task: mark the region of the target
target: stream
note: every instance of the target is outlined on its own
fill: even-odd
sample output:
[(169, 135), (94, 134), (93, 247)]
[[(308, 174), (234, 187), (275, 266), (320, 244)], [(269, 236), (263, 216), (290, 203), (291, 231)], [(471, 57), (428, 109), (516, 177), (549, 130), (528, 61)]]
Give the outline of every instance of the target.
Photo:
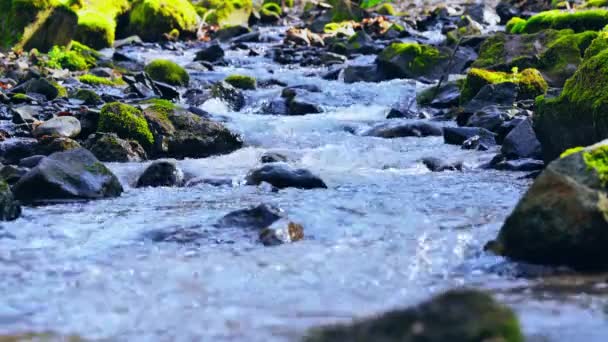
[[(190, 71), (194, 86), (238, 73), (264, 80), (272, 78), (290, 85), (313, 84), (323, 89), (312, 98), (325, 110), (322, 114), (299, 116), (262, 115), (263, 104), (280, 95), (281, 87), (275, 86), (246, 91), (247, 107), (235, 113), (219, 100), (211, 100), (200, 106), (243, 137), (246, 147), (229, 155), (177, 162), (186, 174), (196, 178), (230, 180), (232, 185), (215, 186), (203, 183), (191, 187), (134, 189), (133, 183), (149, 163), (108, 164), (127, 190), (120, 198), (89, 202), (25, 208), (19, 220), (0, 224), (0, 334), (21, 331), (53, 331), (93, 339), (167, 341), (297, 341), (310, 327), (365, 317), (392, 309), (413, 305), (447, 289), (463, 286), (485, 289), (516, 310), (529, 341), (605, 341), (608, 285), (605, 277), (560, 276), (557, 270), (518, 265), (483, 252), (484, 244), (495, 237), (505, 219), (530, 184), (524, 173), (483, 170), (476, 167), (490, 160), (498, 150), (468, 151), (443, 143), (443, 137), (384, 139), (364, 136), (360, 133), (384, 121), (388, 110), (398, 99), (412, 97), (426, 86), (410, 80), (349, 84), (321, 79), (324, 68), (284, 67), (263, 56), (273, 42), (252, 44), (261, 56), (251, 57), (246, 50), (227, 50), (228, 67), (219, 67), (213, 72)], [(240, 230), (213, 227), (224, 214), (263, 203), (272, 204), (284, 210), (290, 219), (305, 226), (304, 241), (268, 248)], [(260, 164), (261, 154), (271, 151), (287, 155), (290, 165), (311, 170), (325, 181), (330, 189), (307, 190), (289, 189), (273, 192), (266, 187), (244, 186), (244, 175)], [(163, 57), (187, 66), (197, 49), (176, 53), (149, 46), (130, 49), (131, 56), (146, 61)], [(203, 238), (188, 244), (152, 241), (151, 233), (180, 229), (201, 231)], [(425, 157), (464, 161), (465, 171), (432, 173), (419, 160)], [(261, 35), (271, 41), (280, 28), (264, 28)], [(367, 56), (348, 63), (370, 61)]]

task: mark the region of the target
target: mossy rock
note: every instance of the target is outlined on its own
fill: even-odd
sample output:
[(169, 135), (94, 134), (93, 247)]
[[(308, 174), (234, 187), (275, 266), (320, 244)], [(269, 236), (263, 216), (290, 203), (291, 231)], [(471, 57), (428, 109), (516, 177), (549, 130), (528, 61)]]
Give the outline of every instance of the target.
[(603, 29), (608, 23), (608, 10), (602, 9), (576, 11), (576, 12), (555, 10), (538, 13), (527, 20), (525, 24), (519, 24), (512, 28), (512, 33), (534, 33), (546, 29), (571, 29), (576, 32), (593, 31), (598, 31)]
[(164, 34), (176, 29), (182, 32), (196, 32), (198, 24), (200, 19), (193, 5), (187, 0), (137, 0), (133, 3), (129, 18), (129, 29), (132, 34), (136, 34), (145, 41), (158, 41), (162, 39)]
[(608, 136), (608, 49), (584, 61), (573, 77), (568, 80), (560, 96), (548, 99), (542, 98), (537, 99), (537, 108), (534, 118), (534, 128), (543, 147), (544, 160), (549, 161), (555, 159), (566, 149), (579, 146), (587, 146), (600, 141)]
[(397, 12), (392, 5), (388, 3), (385, 3), (381, 5), (376, 9), (376, 13), (381, 14), (379, 15), (394, 16), (398, 13)]
[(598, 33), (596, 38), (594, 39), (586, 50), (584, 55), (584, 59), (588, 59), (594, 56), (607, 49), (608, 49), (608, 31), (602, 31)]
[(463, 341), (469, 342), (484, 341), (523, 342), (524, 338), (517, 318), (511, 309), (497, 302), (489, 295), (478, 291), (461, 289), (463, 290), (451, 290), (413, 308), (393, 311), (384, 314), (380, 316), (346, 325), (339, 325), (313, 330), (308, 336), (304, 338), (302, 342), (340, 342), (349, 341), (356, 342), (360, 341), (391, 342), (416, 342), (421, 341), (430, 342)]
[(78, 20), (76, 13), (67, 6), (60, 5), (41, 10), (36, 17), (36, 20), (27, 26), (24, 30), (19, 42), (15, 47), (19, 49), (29, 50), (36, 49), (42, 52), (47, 52), (54, 46), (65, 46), (70, 43), (75, 34)]
[(379, 54), (376, 62), (380, 70), (389, 78), (405, 78), (435, 80), (440, 78), (445, 72), (445, 65), (450, 58), (450, 51), (423, 44), (413, 43), (392, 43)]
[(146, 149), (151, 147), (154, 143), (154, 139), (147, 122), (140, 110), (132, 106), (116, 102), (103, 105), (100, 114), (98, 128), (98, 132), (115, 133), (120, 137), (124, 139), (137, 141)]
[(86, 105), (92, 106), (97, 105), (103, 102), (100, 96), (94, 91), (87, 89), (79, 89), (73, 96), (73, 98), (83, 101), (83, 104)]
[(204, 0), (200, 3), (206, 10), (204, 18), (206, 23), (217, 25), (221, 27), (247, 25), (251, 14), (253, 10), (253, 4), (251, 0)]
[(98, 50), (112, 47), (115, 37), (116, 24), (113, 18), (111, 18), (104, 14), (92, 11), (86, 11), (79, 13), (78, 25), (75, 37), (77, 40), (93, 48)]
[(526, 20), (519, 17), (512, 17), (506, 24), (505, 28), (506, 32), (511, 33), (518, 34), (516, 33), (521, 33), (526, 24)]
[(229, 75), (224, 81), (233, 86), (240, 89), (247, 90), (255, 90), (257, 86), (257, 83), (255, 78), (249, 76), (241, 75)]
[(567, 78), (571, 77), (582, 62), (586, 50), (597, 35), (596, 32), (588, 31), (580, 33), (568, 30), (546, 30), (533, 34), (511, 35), (499, 33), (488, 38), (481, 46), (478, 59), (473, 63), (473, 67), (502, 71), (510, 71), (515, 67), (521, 70), (528, 68), (535, 68), (540, 70), (550, 84), (555, 87), (561, 87)]
[(535, 181), (507, 219), (500, 232), (496, 241), (492, 241), (486, 246), (488, 250), (515, 260), (538, 264), (566, 266), (585, 271), (604, 271), (608, 269), (608, 252), (605, 247), (608, 242), (608, 195), (606, 191), (608, 183), (608, 140), (586, 148), (578, 147), (564, 152), (560, 158), (552, 162)]
[(87, 70), (90, 66), (86, 58), (79, 53), (75, 51), (71, 51), (64, 47), (55, 46), (48, 52), (48, 60), (46, 64), (47, 67), (57, 69), (67, 69), (71, 71), (80, 71)]
[(90, 74), (85, 74), (87, 75), (83, 75), (78, 78), (80, 82), (91, 85), (96, 86), (117, 86), (124, 85), (124, 81), (121, 79), (114, 79), (103, 77), (98, 76)]
[[(281, 0), (264, 0), (264, 3), (262, 4), (275, 4), (280, 6), (281, 4)], [(290, 8), (294, 7), (294, 0), (285, 0), (285, 6)]]
[(332, 7), (331, 13), (332, 17), (332, 21), (339, 22), (349, 20), (353, 20), (357, 21), (361, 20), (364, 16), (364, 12), (359, 6), (355, 5), (349, 0), (329, 0), (327, 1)]
[(466, 103), (473, 99), (482, 88), (489, 84), (496, 84), (509, 82), (517, 84), (519, 87), (518, 99), (533, 99), (546, 93), (548, 86), (540, 72), (535, 69), (526, 69), (521, 72), (508, 73), (491, 71), (477, 68), (472, 68), (468, 73), (461, 92), (461, 103)]
[(267, 3), (269, 4), (264, 4), (260, 10), (260, 18), (262, 23), (274, 23), (278, 22), (281, 18), (282, 12), (282, 10), (279, 5), (278, 5), (274, 3)]
[(145, 68), (146, 73), (155, 81), (161, 82), (176, 86), (187, 86), (189, 83), (189, 75), (186, 70), (177, 64), (171, 61), (167, 60), (162, 60), (158, 59), (160, 60), (155, 60), (148, 64)]

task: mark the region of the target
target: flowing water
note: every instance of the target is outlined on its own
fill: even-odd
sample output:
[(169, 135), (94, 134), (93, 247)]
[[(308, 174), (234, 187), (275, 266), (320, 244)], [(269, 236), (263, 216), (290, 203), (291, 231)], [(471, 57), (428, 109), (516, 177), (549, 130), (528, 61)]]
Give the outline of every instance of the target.
[[(295, 341), (313, 325), (344, 321), (418, 303), (445, 289), (466, 285), (489, 290), (516, 310), (531, 341), (604, 341), (608, 333), (604, 278), (587, 279), (550, 276), (532, 279), (517, 278), (522, 268), (482, 252), (484, 243), (496, 236), (501, 224), (530, 184), (521, 174), (474, 169), (497, 151), (474, 152), (443, 144), (442, 138), (378, 139), (357, 134), (384, 120), (388, 108), (401, 97), (412, 97), (422, 86), (408, 80), (347, 85), (339, 81), (323, 81), (318, 75), (321, 69), (279, 66), (266, 57), (248, 57), (246, 51), (229, 51), (230, 66), (209, 73), (193, 72), (194, 84), (223, 78), (226, 74), (241, 73), (262, 79), (275, 78), (291, 85), (316, 84), (324, 91), (314, 98), (325, 110), (324, 114), (295, 117), (258, 115), (262, 104), (280, 94), (280, 86), (247, 92), (249, 106), (239, 112), (230, 112), (223, 103), (213, 100), (201, 106), (244, 137), (247, 147), (226, 156), (178, 162), (186, 173), (198, 178), (231, 179), (232, 186), (199, 185), (185, 188), (136, 189), (131, 186), (147, 164), (109, 164), (127, 189), (118, 199), (24, 209), (23, 217), (0, 227), (0, 334), (21, 331), (52, 331), (78, 334), (86, 338), (118, 340)], [(262, 203), (274, 204), (305, 227), (306, 240), (277, 247), (265, 247), (241, 231), (216, 228), (212, 225), (226, 213)], [(258, 164), (261, 154), (273, 150), (289, 156), (292, 165), (308, 169), (324, 178), (330, 189), (306, 191), (291, 189), (273, 192), (264, 187), (243, 186), (243, 176)], [(160, 243), (150, 240), (152, 232), (185, 229), (200, 231), (204, 237), (194, 244)], [(419, 160), (430, 156), (465, 161), (465, 172), (430, 173)], [(192, 59), (194, 51), (179, 54), (143, 47), (131, 53), (144, 61), (163, 55), (186, 65)], [(255, 45), (263, 52), (269, 44)]]

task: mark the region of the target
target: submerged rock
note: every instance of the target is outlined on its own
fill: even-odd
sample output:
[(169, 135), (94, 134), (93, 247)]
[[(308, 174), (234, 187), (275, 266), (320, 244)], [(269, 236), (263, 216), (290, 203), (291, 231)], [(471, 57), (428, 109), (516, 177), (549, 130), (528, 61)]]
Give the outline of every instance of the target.
[(65, 201), (83, 199), (98, 199), (108, 197), (117, 197), (123, 192), (123, 188), (115, 175), (100, 162), (92, 153), (85, 149), (80, 148), (64, 152), (55, 153), (41, 160), (39, 164), (20, 179), (18, 183), (13, 188), (16, 198), (27, 203), (51, 201)]
[(245, 97), (242, 92), (242, 91), (234, 87), (226, 82), (222, 81), (217, 83), (212, 87), (211, 92), (213, 97), (221, 100), (225, 102), (232, 110), (237, 111), (241, 110), (245, 105)]
[(462, 145), (468, 140), (475, 137), (479, 137), (479, 141), (487, 147), (496, 145), (495, 134), (483, 128), (473, 127), (445, 127), (443, 130), (444, 141), (446, 144), (457, 145)]
[(4, 180), (0, 180), (0, 221), (11, 221), (17, 219), (21, 214), (21, 208), (20, 204), (16, 201), (10, 188), (8, 184)]
[(511, 309), (496, 302), (490, 295), (478, 291), (477, 290), (451, 290), (413, 308), (392, 311), (376, 317), (346, 325), (331, 326), (314, 330), (302, 341), (307, 342), (330, 342), (361, 341), (390, 342), (417, 342), (421, 341), (430, 342), (470, 342), (489, 341), (522, 342), (524, 339), (516, 316)]
[(268, 183), (275, 187), (280, 189), (292, 187), (295, 188), (304, 189), (327, 188), (327, 185), (319, 177), (304, 169), (295, 169), (285, 164), (280, 164), (268, 164), (258, 169), (253, 170), (246, 176), (246, 183), (249, 185), (259, 185), (263, 182)]
[(550, 164), (538, 177), (507, 219), (500, 232), (496, 241), (488, 244), (487, 248), (501, 255), (517, 260), (533, 263), (551, 265), (564, 265), (579, 269), (593, 269), (604, 270), (608, 269), (608, 251), (605, 247), (608, 242), (608, 196), (606, 189), (608, 178), (608, 139), (602, 142), (584, 149), (578, 148), (567, 151), (563, 156)]
[(163, 160), (161, 161), (157, 161), (148, 166), (141, 176), (139, 178), (136, 185), (138, 188), (145, 187), (178, 187), (184, 185), (184, 174), (175, 161), (167, 160)]
[(239, 210), (230, 213), (226, 215), (217, 222), (216, 226), (223, 227), (239, 227), (251, 229), (262, 229), (268, 227), (283, 217), (283, 212), (278, 208), (271, 205), (261, 204), (257, 206)]
[(302, 225), (293, 222), (286, 219), (275, 221), (271, 226), (262, 230), (259, 235), (260, 242), (266, 246), (277, 246), (283, 244), (296, 242), (302, 240), (304, 237), (304, 229)]
[(453, 162), (434, 157), (428, 157), (422, 159), (422, 163), (432, 172), (455, 171), (462, 171), (463, 167), (463, 162), (459, 161)]
[(442, 128), (434, 124), (422, 121), (410, 122), (388, 123), (388, 124), (383, 123), (363, 133), (364, 136), (370, 136), (390, 139), (394, 138), (411, 137), (441, 136), (443, 132)]

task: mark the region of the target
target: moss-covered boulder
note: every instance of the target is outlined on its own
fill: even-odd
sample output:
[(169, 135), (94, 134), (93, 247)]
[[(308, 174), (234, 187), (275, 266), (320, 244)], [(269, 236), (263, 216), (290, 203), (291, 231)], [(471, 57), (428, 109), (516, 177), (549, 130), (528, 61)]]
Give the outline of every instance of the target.
[(4, 15), (0, 16), (0, 49), (7, 49), (13, 47), (28, 49), (36, 48), (44, 53), (55, 45), (65, 46), (70, 42), (75, 32), (77, 21), (77, 15), (68, 7), (60, 4), (53, 0), (2, 0), (0, 4), (0, 10)]
[(414, 43), (393, 43), (385, 49), (378, 55), (377, 62), (380, 69), (390, 78), (418, 78), (422, 77), (430, 79), (438, 79), (444, 71), (445, 63), (449, 60), (450, 56), (448, 52), (439, 50), (438, 48), (429, 45)]
[(587, 146), (602, 140), (608, 137), (608, 51), (604, 51), (585, 61), (572, 78), (567, 81), (561, 95), (555, 98), (539, 98), (537, 102), (537, 108), (534, 118), (534, 128), (543, 147), (543, 153), (545, 161), (550, 161), (558, 157), (564, 150), (578, 146)]
[(87, 70), (91, 66), (88, 62), (86, 58), (76, 51), (73, 51), (64, 47), (54, 46), (48, 53), (48, 59), (45, 66), (56, 69), (67, 69), (71, 71), (80, 71)]
[(116, 24), (113, 18), (111, 18), (101, 13), (93, 11), (87, 11), (79, 14), (78, 25), (75, 39), (95, 49), (100, 49), (112, 47), (115, 37)]
[(87, 105), (92, 106), (97, 105), (103, 102), (101, 98), (97, 93), (92, 90), (88, 89), (79, 89), (73, 94), (72, 98), (82, 101), (84, 105)]
[(468, 73), (462, 88), (461, 95), (461, 103), (466, 103), (475, 97), (483, 87), (490, 84), (511, 83), (517, 84), (519, 88), (518, 93), (518, 99), (533, 99), (547, 91), (548, 85), (538, 70), (534, 69), (526, 69), (521, 72), (508, 73), (491, 71), (477, 68), (472, 68)]
[(136, 0), (133, 4), (129, 19), (129, 29), (132, 34), (136, 34), (145, 41), (160, 41), (165, 33), (169, 33), (175, 29), (181, 32), (196, 32), (198, 23), (200, 19), (193, 5), (187, 0)]
[(189, 83), (189, 75), (185, 69), (172, 61), (159, 59), (151, 62), (145, 67), (145, 71), (152, 79), (156, 81), (165, 83), (176, 86), (187, 86)]
[(144, 149), (137, 141), (131, 140), (126, 140), (119, 138), (115, 133), (96, 133), (89, 136), (84, 145), (88, 149), (101, 161), (106, 162), (140, 162), (147, 159), (147, 155)]
[(41, 160), (39, 164), (22, 177), (13, 188), (16, 198), (26, 203), (34, 203), (54, 201), (66, 201), (88, 199), (98, 199), (119, 196), (123, 191), (121, 184), (115, 175), (86, 149), (80, 148), (62, 152), (55, 153)]
[(243, 144), (241, 139), (238, 135), (231, 132), (221, 124), (196, 115), (167, 101), (157, 101), (143, 111), (154, 135), (155, 143), (153, 151), (155, 157), (164, 157), (180, 159), (189, 158), (204, 158), (215, 155), (230, 153), (240, 148)]
[(571, 11), (565, 11), (555, 10), (538, 13), (527, 20), (525, 24), (518, 23), (511, 28), (511, 33), (534, 33), (546, 29), (571, 29), (576, 32), (593, 31), (598, 31), (603, 29), (608, 23), (608, 10), (604, 9), (592, 9), (594, 10)]
[(551, 29), (532, 34), (512, 35), (501, 33), (492, 36), (483, 43), (480, 49), (479, 58), (473, 63), (473, 67), (502, 71), (509, 71), (515, 67), (520, 69), (531, 68), (539, 69), (551, 86), (562, 87), (565, 80), (571, 77), (582, 62), (587, 49), (593, 40), (598, 36), (598, 32), (588, 31), (577, 33), (569, 29), (563, 30), (551, 30)]
[(120, 137), (124, 139), (137, 141), (145, 148), (150, 148), (154, 142), (154, 138), (146, 120), (143, 115), (142, 111), (130, 105), (115, 102), (109, 103), (103, 106), (100, 113), (98, 127), (98, 132), (115, 133)]
[(608, 251), (605, 247), (608, 241), (608, 140), (586, 148), (576, 148), (565, 152), (562, 157), (551, 163), (536, 180), (508, 218), (502, 228), (497, 239), (487, 245), (488, 249), (498, 254), (517, 260), (533, 263), (549, 265), (564, 265), (583, 270), (608, 270)]
[(236, 88), (242, 89), (245, 90), (252, 90), (256, 89), (257, 85), (256, 79), (250, 76), (242, 75), (229, 75), (224, 81)]
[(353, 341), (398, 342), (417, 342), (421, 341), (430, 342), (463, 341), (469, 342), (486, 341), (523, 342), (524, 339), (516, 316), (511, 309), (498, 303), (489, 295), (479, 291), (462, 289), (464, 290), (451, 290), (413, 308), (392, 311), (377, 317), (346, 325), (339, 325), (314, 330), (302, 341), (307, 342), (336, 342)]
[(247, 25), (253, 10), (253, 5), (252, 0), (204, 0), (199, 3), (204, 10), (205, 14), (203, 18), (206, 23), (218, 25), (219, 27)]

